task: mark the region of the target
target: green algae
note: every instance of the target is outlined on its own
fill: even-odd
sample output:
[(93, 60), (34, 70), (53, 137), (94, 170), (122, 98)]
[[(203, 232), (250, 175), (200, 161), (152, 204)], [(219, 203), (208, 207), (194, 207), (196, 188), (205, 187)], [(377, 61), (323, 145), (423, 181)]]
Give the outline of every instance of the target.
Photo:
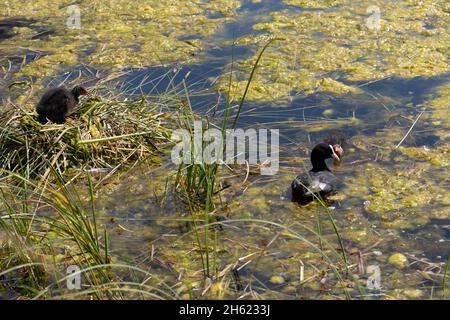
[(405, 268), (408, 264), (408, 260), (404, 254), (400, 253), (394, 253), (389, 257), (388, 262), (389, 263), (401, 269)]
[[(365, 171), (370, 181), (371, 186), (370, 188), (373, 195), (369, 196), (369, 201), (373, 201), (365, 208), (368, 210), (374, 212), (385, 212), (398, 209), (404, 207), (416, 207), (425, 202), (429, 202), (432, 193), (421, 188), (421, 181), (418, 181), (419, 175), (415, 172), (405, 173), (400, 171), (394, 172), (387, 172), (383, 170), (368, 166), (370, 167)], [(420, 192), (425, 190), (425, 193)]]
[[(450, 82), (448, 82), (439, 86), (434, 90), (433, 95), (435, 97), (430, 97), (428, 105), (431, 110), (431, 114), (428, 115), (428, 118), (432, 121), (432, 125), (437, 126), (441, 126), (445, 128), (450, 128)], [(448, 138), (449, 136), (448, 131), (444, 131), (441, 138)]]
[(236, 0), (221, 0), (212, 2), (192, 1), (175, 1), (169, 0), (132, 2), (123, 0), (115, 1), (82, 1), (77, 4), (80, 11), (81, 24), (79, 30), (65, 27), (70, 14), (66, 9), (74, 3), (64, 0), (49, 2), (40, 0), (24, 5), (22, 1), (11, 0), (6, 2), (1, 14), (1, 18), (34, 17), (33, 26), (55, 31), (46, 38), (42, 39), (32, 37), (36, 32), (28, 28), (16, 28), (14, 37), (0, 42), (0, 52), (6, 56), (11, 56), (25, 54), (25, 48), (41, 53), (39, 57), (30, 62), (16, 74), (17, 77), (26, 76), (36, 79), (47, 76), (55, 76), (66, 68), (86, 63), (96, 68), (103, 68), (113, 71), (129, 68), (136, 68), (178, 62), (188, 63), (196, 60), (195, 56), (207, 46), (205, 39), (215, 33), (221, 25), (232, 17), (241, 3)]
[(430, 149), (426, 148), (404, 147), (400, 147), (399, 150), (402, 153), (410, 157), (424, 160), (428, 161), (432, 164), (439, 167), (447, 167), (450, 163), (450, 145), (448, 144), (446, 145), (441, 145), (435, 148)]
[(279, 275), (272, 275), (270, 278), (270, 282), (274, 284), (281, 284), (285, 283), (285, 279), (281, 276)]
[(337, 94), (339, 95), (344, 94), (353, 93), (357, 93), (361, 91), (357, 88), (355, 87), (349, 86), (337, 81), (330, 78), (323, 78), (318, 81), (318, 90)]
[(366, 157), (378, 159), (378, 162), (371, 162), (359, 165), (354, 169), (357, 175), (345, 178), (346, 187), (343, 191), (347, 196), (347, 202), (357, 198), (364, 204), (364, 208), (368, 214), (377, 218), (382, 227), (393, 229), (413, 229), (427, 224), (432, 218), (443, 219), (449, 219), (449, 202), (446, 195), (448, 179), (442, 179), (448, 165), (448, 144), (439, 143), (432, 147), (416, 147), (402, 146), (396, 149), (394, 146), (403, 134), (399, 128), (391, 128), (377, 131), (376, 135), (360, 137), (355, 137), (352, 142), (358, 148), (360, 153), (368, 153)]
[(305, 8), (325, 8), (335, 6), (340, 4), (345, 3), (345, 0), (283, 0), (284, 3), (288, 5), (297, 6)]
[(411, 289), (405, 289), (404, 288), (403, 293), (407, 298), (412, 299), (418, 299), (423, 298), (424, 294), (424, 293), (422, 290), (410, 288)]
[[(179, 235), (180, 224), (178, 218), (187, 214), (185, 208), (166, 203), (160, 209), (158, 201), (150, 200), (155, 194), (162, 203), (167, 173), (165, 169), (161, 176), (144, 183), (134, 175), (124, 187), (113, 194), (114, 210), (102, 210), (104, 216), (113, 215), (126, 221), (123, 225), (129, 232), (118, 228), (112, 239), (112, 250), (125, 246), (122, 258), (136, 259), (134, 250), (138, 251), (137, 265), (143, 264), (172, 283), (182, 298), (204, 297), (211, 298), (238, 298), (243, 292), (233, 292), (231, 272), (224, 272), (229, 265), (240, 266), (247, 260), (241, 258), (256, 251), (259, 256), (243, 269), (243, 275), (249, 272), (257, 279), (268, 279), (276, 272), (295, 280), (299, 276), (298, 259), (305, 263), (305, 278), (318, 277), (303, 285), (288, 283), (279, 293), (255, 286), (254, 297), (273, 298), (284, 297), (281, 293), (296, 297), (300, 294), (308, 298), (337, 299), (341, 289), (351, 283), (331, 280), (331, 295), (324, 295), (320, 280), (326, 267), (322, 256), (303, 243), (294, 240), (291, 234), (284, 232), (276, 241), (272, 242), (278, 231), (271, 227), (259, 228), (254, 224), (246, 228), (237, 222), (218, 235), (217, 278), (205, 294), (201, 294), (205, 287), (202, 280), (198, 248), (188, 227)], [(390, 245), (411, 247), (409, 242), (394, 239), (399, 233), (396, 229), (413, 228), (417, 225), (425, 225), (432, 216), (447, 220), (450, 214), (443, 182), (438, 184), (435, 170), (442, 170), (447, 164), (448, 148), (433, 147), (429, 152), (422, 148), (402, 147), (394, 151), (388, 146), (399, 141), (408, 129), (396, 127), (378, 130), (375, 137), (360, 136), (353, 140), (363, 161), (368, 154), (378, 156), (373, 165), (356, 166), (351, 163), (344, 164), (352, 174), (337, 173), (345, 182), (343, 206), (358, 203), (358, 209), (354, 208), (345, 212), (348, 221), (341, 220), (339, 210), (335, 214), (344, 240), (361, 249), (373, 245), (381, 238)], [(279, 53), (275, 50), (264, 56), (263, 62), (249, 95), (253, 100), (283, 99), (291, 92), (299, 91), (303, 93), (330, 92), (336, 95), (347, 95), (351, 104), (361, 104), (354, 95), (362, 90), (345, 80), (351, 79), (368, 80), (384, 76), (385, 61), (379, 65), (378, 57), (365, 57), (360, 61), (359, 53), (353, 56), (350, 47), (329, 45), (318, 40), (325, 47), (313, 53), (322, 60), (309, 59), (307, 50), (296, 66), (279, 60)], [(144, 66), (148, 62), (158, 64), (180, 58), (183, 63), (197, 60), (194, 54), (202, 49), (203, 39), (173, 41), (171, 34), (162, 36), (157, 33), (153, 42), (121, 47), (120, 42), (132, 43), (133, 22), (121, 22), (109, 29), (104, 25), (100, 31), (102, 39), (108, 37), (108, 31), (113, 30), (114, 43), (99, 48), (96, 43), (91, 44), (95, 51), (82, 58), (77, 54), (67, 60), (73, 65), (84, 62), (107, 68), (118, 69), (129, 66)], [(227, 219), (266, 219), (284, 224), (294, 221), (314, 229), (314, 206), (303, 208), (279, 199), (300, 167), (296, 166), (290, 173), (285, 172), (269, 185), (250, 185), (240, 197), (228, 203)], [(419, 286), (419, 282), (396, 270), (391, 274), (383, 275), (383, 287), (391, 297), (414, 298), (418, 294), (409, 292), (411, 286)], [(38, 68), (23, 68), (31, 77), (52, 75), (56, 64), (63, 68), (65, 57), (50, 53), (33, 62)], [(327, 129), (347, 126), (360, 127), (364, 120), (353, 117), (306, 125), (309, 132), (320, 132)], [(254, 29), (279, 32), (299, 27), (289, 12), (286, 19), (255, 25)], [(441, 87), (434, 105), (441, 115), (434, 114), (433, 121), (440, 121), (439, 126), (448, 120), (445, 87)], [(424, 33), (423, 37), (438, 37), (446, 18), (434, 22), (435, 29), (422, 31), (421, 22), (408, 21), (404, 31), (412, 27)], [(247, 73), (236, 71), (233, 85), (236, 95), (243, 92)], [(305, 7), (328, 7), (332, 1), (294, 1)], [(406, 163), (420, 162), (417, 173), (411, 172), (402, 173)], [(242, 43), (253, 44), (266, 38), (258, 36), (238, 39)], [(336, 70), (345, 67), (347, 77), (328, 75), (329, 70)], [(274, 258), (268, 255), (280, 251), (294, 254), (288, 258)], [(369, 221), (365, 220), (362, 202), (368, 200)], [(174, 220), (137, 223), (132, 219), (145, 221), (162, 217)], [(151, 8), (144, 8), (146, 19), (158, 14)], [(255, 60), (250, 59), (239, 64), (242, 69), (249, 68)], [(426, 63), (410, 69), (415, 72), (426, 72)], [(97, 126), (88, 128), (92, 138), (98, 136)], [(385, 269), (386, 255), (375, 260)], [(163, 58), (153, 50), (153, 44), (162, 48)], [(419, 13), (431, 6), (427, 1), (427, 6), (414, 8)], [(288, 163), (308, 161), (298, 156)], [(131, 213), (130, 205), (138, 207), (139, 213)], [(387, 245), (380, 248), (384, 253), (393, 249)], [(342, 29), (336, 16), (330, 20)], [(31, 29), (18, 30), (27, 37)], [(241, 274), (244, 284), (252, 282)], [(283, 54), (287, 56), (292, 52), (285, 48)], [(386, 193), (382, 192), (383, 183), (387, 184)], [(372, 229), (372, 224), (378, 227), (377, 232)], [(315, 31), (318, 39), (322, 31)], [(405, 285), (407, 289), (394, 289)], [(347, 23), (356, 19), (348, 17)], [(49, 51), (56, 52), (57, 45)], [(231, 9), (224, 14), (233, 14)], [(324, 116), (333, 116), (327, 111)], [(307, 68), (302, 69), (303, 60)], [(150, 244), (156, 248), (154, 254)], [(112, 190), (117, 186), (108, 185)]]
[(348, 183), (352, 185), (346, 189), (349, 195), (364, 195), (365, 206), (365, 210), (370, 213), (375, 215), (379, 218), (382, 225), (388, 228), (412, 228), (416, 225), (424, 225), (433, 217), (448, 218), (448, 210), (444, 210), (448, 204), (446, 197), (446, 188), (434, 182), (428, 175), (429, 165), (422, 168), (419, 166), (413, 169), (405, 170), (404, 168), (390, 169), (385, 168), (372, 164), (366, 164), (358, 184), (358, 178), (349, 178)]
[[(268, 101), (290, 95), (293, 91), (310, 94), (320, 90), (337, 94), (355, 93), (356, 88), (348, 83), (356, 81), (370, 81), (394, 76), (405, 78), (438, 76), (447, 72), (449, 68), (450, 35), (446, 26), (450, 23), (449, 5), (443, 1), (414, 1), (398, 3), (383, 0), (376, 4), (381, 12), (380, 27), (377, 31), (368, 27), (367, 22), (369, 15), (366, 10), (374, 3), (367, 1), (361, 2), (339, 1), (288, 1), (289, 4), (315, 8), (325, 8), (343, 2), (343, 6), (330, 10), (321, 10), (294, 12), (290, 10), (282, 10), (270, 13), (270, 21), (253, 24), (253, 29), (266, 31), (269, 35), (247, 36), (238, 39), (238, 43), (262, 43), (265, 37), (270, 36), (284, 39), (278, 45), (268, 49), (258, 71), (260, 78), (255, 81), (248, 98)], [(332, 78), (329, 84), (319, 89), (317, 84), (329, 78), (325, 74), (338, 71), (342, 74), (339, 78)], [(239, 61), (239, 68), (247, 71), (257, 55)], [(237, 79), (235, 84), (242, 94), (242, 80)], [(224, 82), (229, 78), (223, 77)]]

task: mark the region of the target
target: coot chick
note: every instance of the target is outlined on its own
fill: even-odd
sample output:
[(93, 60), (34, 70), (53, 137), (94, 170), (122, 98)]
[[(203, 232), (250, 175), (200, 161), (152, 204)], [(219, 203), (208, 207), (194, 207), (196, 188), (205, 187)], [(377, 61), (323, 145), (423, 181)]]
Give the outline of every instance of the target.
[(311, 153), (311, 161), (313, 168), (307, 173), (299, 175), (291, 184), (292, 192), (292, 200), (301, 204), (305, 204), (311, 202), (314, 198), (314, 194), (323, 198), (326, 195), (335, 193), (338, 180), (326, 165), (325, 160), (331, 158), (339, 162), (344, 151), (339, 144), (332, 145), (325, 143), (320, 143), (314, 147)]
[(62, 124), (70, 111), (79, 103), (79, 96), (88, 94), (87, 90), (84, 87), (76, 86), (71, 90), (61, 87), (53, 88), (46, 91), (37, 105), (36, 110), (38, 114), (38, 121), (43, 124), (47, 123), (48, 120), (55, 123)]

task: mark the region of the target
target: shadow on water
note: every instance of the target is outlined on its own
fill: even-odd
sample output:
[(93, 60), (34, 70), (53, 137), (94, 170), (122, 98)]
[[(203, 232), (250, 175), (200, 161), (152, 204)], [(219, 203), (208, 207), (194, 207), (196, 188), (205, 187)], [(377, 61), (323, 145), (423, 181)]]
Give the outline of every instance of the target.
[(22, 19), (6, 19), (4, 20), (0, 20), (0, 41), (11, 38), (16, 35), (15, 34), (13, 30), (13, 29), (17, 27), (29, 27), (35, 22), (34, 20)]

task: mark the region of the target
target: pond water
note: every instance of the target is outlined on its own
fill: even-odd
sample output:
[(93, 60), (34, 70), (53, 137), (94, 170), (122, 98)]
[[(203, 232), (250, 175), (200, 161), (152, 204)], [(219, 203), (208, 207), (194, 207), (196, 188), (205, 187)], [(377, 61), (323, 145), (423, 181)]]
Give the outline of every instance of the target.
[[(198, 114), (220, 114), (226, 96), (217, 92), (227, 86), (233, 59), (232, 95), (237, 98), (243, 91), (252, 66), (260, 50), (270, 36), (279, 37), (265, 52), (243, 108), (237, 127), (280, 129), (280, 170), (275, 176), (250, 175), (247, 180), (243, 171), (233, 175), (224, 167), (221, 174), (232, 186), (221, 193), (222, 201), (214, 214), (226, 218), (221, 227), (210, 231), (217, 242), (215, 261), (218, 280), (209, 286), (203, 282), (201, 260), (196, 248), (191, 217), (186, 207), (170, 192), (166, 194), (167, 181), (174, 178), (176, 168), (165, 155), (159, 168), (137, 166), (99, 191), (95, 204), (101, 221), (108, 226), (113, 261), (130, 263), (155, 273), (174, 288), (182, 298), (261, 298), (290, 299), (345, 298), (344, 287), (352, 297), (424, 299), (441, 295), (442, 273), (450, 253), (449, 140), (449, 101), (450, 7), (446, 1), (380, 1), (373, 7), (372, 1), (226, 1), (222, 0), (213, 5), (196, 2), (189, 4), (145, 1), (139, 6), (122, 2), (110, 3), (111, 9), (95, 3), (92, 10), (102, 17), (97, 27), (81, 3), (82, 32), (59, 28), (62, 17), (44, 20), (46, 16), (57, 16), (55, 7), (18, 14), (12, 1), (5, 16), (13, 22), (0, 23), (0, 52), (5, 53), (0, 91), (2, 98), (11, 94), (31, 108), (33, 100), (14, 87), (8, 93), (8, 85), (15, 81), (32, 81), (37, 91), (50, 84), (75, 81), (95, 82), (117, 72), (113, 81), (129, 94), (158, 94), (167, 90), (170, 72), (177, 88), (184, 80), (193, 94), (190, 101)], [(333, 225), (327, 212), (316, 204), (300, 206), (290, 201), (288, 190), (293, 177), (310, 168), (309, 152), (314, 145), (331, 136), (344, 141), (345, 155), (342, 165), (332, 167), (342, 185), (330, 209), (354, 277), (339, 279), (332, 268), (342, 269), (341, 252)], [(380, 269), (380, 286), (372, 290), (366, 286), (372, 266)], [(417, 119), (416, 123), (400, 147), (396, 147)], [(322, 243), (317, 235), (318, 218), (321, 222)], [(37, 33), (47, 35), (39, 44), (34, 38)], [(114, 8), (130, 14), (115, 14)], [(320, 254), (321, 245), (328, 258)]]

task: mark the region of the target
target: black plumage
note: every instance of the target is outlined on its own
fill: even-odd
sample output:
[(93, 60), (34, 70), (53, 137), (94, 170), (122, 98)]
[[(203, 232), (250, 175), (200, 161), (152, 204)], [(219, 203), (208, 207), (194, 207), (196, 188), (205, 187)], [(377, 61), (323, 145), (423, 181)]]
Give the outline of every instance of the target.
[(46, 91), (36, 106), (36, 110), (38, 114), (38, 121), (43, 124), (47, 123), (49, 121), (60, 124), (64, 123), (65, 119), (69, 113), (79, 102), (79, 95), (87, 95), (87, 90), (80, 86), (76, 86), (71, 90), (61, 87), (53, 88)]
[(314, 147), (311, 153), (311, 161), (313, 168), (308, 172), (300, 175), (295, 178), (291, 185), (292, 191), (292, 200), (304, 204), (308, 203), (314, 199), (314, 194), (323, 198), (327, 195), (335, 193), (338, 182), (337, 178), (330, 170), (326, 164), (325, 160), (331, 158), (335, 159), (336, 161), (340, 161), (343, 153), (343, 150), (341, 146), (336, 144), (332, 146), (332, 145), (325, 143), (320, 143)]

